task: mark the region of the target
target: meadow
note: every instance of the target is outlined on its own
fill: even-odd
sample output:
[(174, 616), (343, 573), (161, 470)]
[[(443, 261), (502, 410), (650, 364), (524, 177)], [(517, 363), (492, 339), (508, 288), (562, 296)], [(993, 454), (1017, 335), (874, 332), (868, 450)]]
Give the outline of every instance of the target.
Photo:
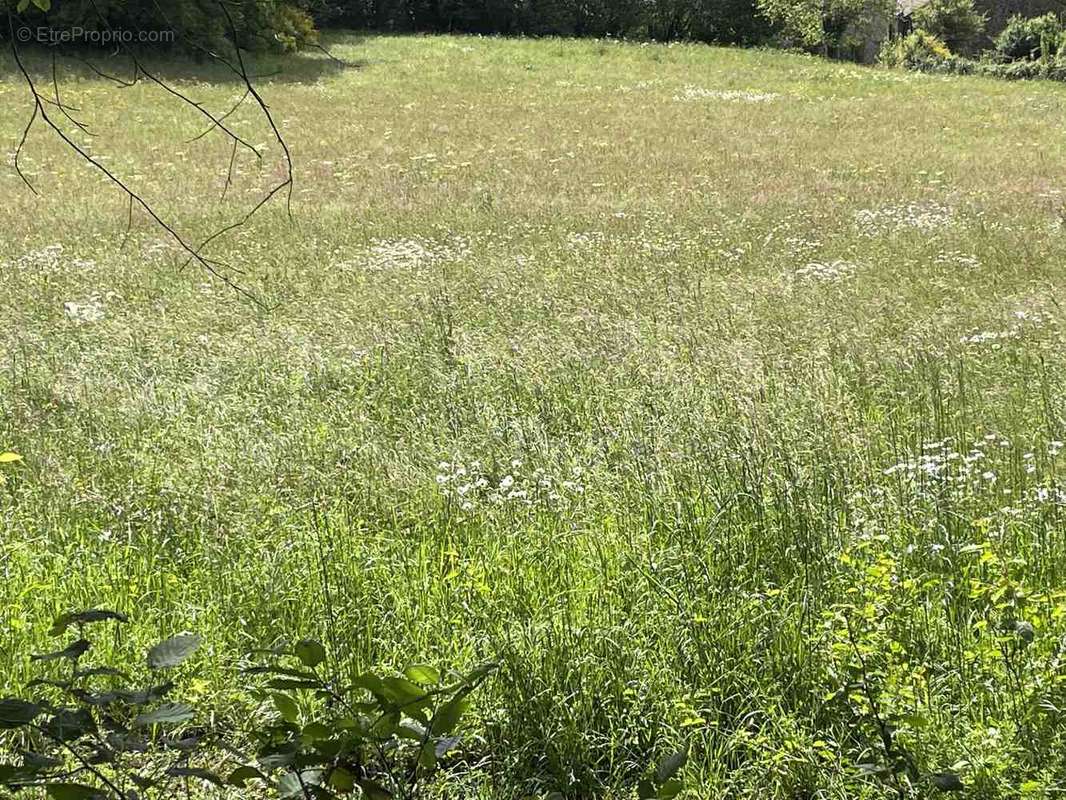
[[(344, 66), (315, 53), (260, 66), (260, 86), (290, 144), (297, 169), (291, 221), (279, 202), (212, 247), (257, 304), (184, 260), (159, 229), (138, 214), (127, 236), (127, 202), (39, 127), (29, 137), (22, 167), (41, 195), (32, 195), (11, 168), (0, 171), (0, 447), (24, 458), (0, 467), (0, 694), (13, 693), (41, 671), (29, 655), (52, 648), (51, 619), (75, 608), (106, 607), (130, 614), (131, 624), (101, 645), (101, 657), (187, 630), (205, 637), (182, 694), (222, 726), (269, 715), (239, 690), (242, 654), (307, 636), (327, 640), (345, 670), (396, 670), (419, 660), (463, 670), (490, 658), (502, 666), (477, 694), (461, 751), (432, 787), (439, 797), (632, 797), (638, 777), (665, 752), (689, 746), (685, 796), (710, 799), (934, 797), (958, 779), (973, 798), (1052, 798), (1066, 790), (1066, 394), (1062, 294), (1066, 277), (1066, 86), (894, 72), (769, 51), (591, 41), (335, 35), (327, 43)], [(237, 216), (280, 176), (279, 149), (251, 109), (233, 115), (233, 128), (267, 150), (262, 166), (244, 153), (224, 200), (229, 144), (217, 134), (190, 144), (205, 122), (149, 83), (121, 90), (73, 63), (58, 82), (96, 136), (87, 144), (194, 240)], [(157, 68), (192, 97), (224, 112), (243, 88), (204, 65), (161, 61)], [(0, 61), (0, 130), (10, 155), (32, 108), (8, 56)], [(32, 65), (47, 86), (51, 65), (43, 56)]]

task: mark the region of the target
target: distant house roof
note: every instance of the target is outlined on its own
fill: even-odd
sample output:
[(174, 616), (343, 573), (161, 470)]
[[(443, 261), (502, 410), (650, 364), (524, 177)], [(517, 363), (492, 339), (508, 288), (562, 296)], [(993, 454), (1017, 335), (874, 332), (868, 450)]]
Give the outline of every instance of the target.
[(921, 7), (928, 4), (931, 0), (897, 0), (897, 5), (898, 13), (904, 16), (908, 16)]

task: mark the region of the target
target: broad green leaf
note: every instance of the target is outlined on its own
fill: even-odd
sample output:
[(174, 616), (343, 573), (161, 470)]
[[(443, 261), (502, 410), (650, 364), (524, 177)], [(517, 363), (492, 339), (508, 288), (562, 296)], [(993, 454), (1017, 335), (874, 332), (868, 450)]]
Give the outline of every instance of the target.
[(380, 784), (372, 780), (365, 779), (356, 781), (367, 800), (392, 800), (393, 795), (390, 791)]
[(289, 766), (293, 764), (297, 755), (296, 748), (292, 745), (284, 744), (266, 747), (258, 753), (257, 758), (260, 763), (268, 769), (276, 769)]
[(453, 750), (459, 745), (460, 741), (459, 737), (447, 737), (438, 740), (435, 746), (435, 753), (438, 759), (443, 757)]
[(35, 6), (40, 10), (44, 12), (48, 12), (51, 8), (51, 0), (32, 0)]
[(434, 742), (426, 742), (421, 746), (418, 757), (419, 764), (423, 769), (430, 770), (435, 768), (437, 761)]
[(248, 780), (257, 779), (265, 782), (266, 778), (259, 770), (251, 766), (245, 765), (237, 768), (230, 774), (226, 781), (229, 785), (243, 788)]
[(291, 798), (296, 798), (304, 796), (304, 786), (312, 787), (321, 785), (323, 778), (322, 770), (301, 770), (298, 774), (292, 771), (286, 772), (278, 782), (278, 795), (284, 800)]
[(46, 662), (64, 659), (75, 660), (79, 658), (87, 652), (91, 648), (91, 643), (85, 639), (80, 639), (73, 642), (61, 650), (44, 654), (39, 654), (31, 656), (32, 661)]
[(276, 693), (271, 696), (274, 704), (282, 718), (287, 722), (295, 724), (299, 718), (299, 710), (295, 700), (285, 695)]
[(137, 716), (133, 724), (138, 727), (145, 727), (160, 724), (165, 725), (182, 723), (194, 718), (194, 711), (190, 706), (180, 703), (167, 703), (152, 711)]
[(397, 705), (403, 707), (426, 702), (426, 690), (405, 678), (389, 677), (382, 681), (387, 697)]
[(942, 791), (963, 791), (965, 787), (958, 774), (951, 772), (945, 772), (932, 775), (931, 780), (934, 786)]
[(43, 754), (28, 751), (22, 753), (23, 762), (26, 767), (37, 769), (50, 769), (62, 766), (63, 762), (59, 759), (54, 758)]
[(420, 664), (409, 666), (405, 671), (405, 677), (414, 683), (424, 686), (431, 686), (439, 683), (441, 676), (440, 671), (430, 665)]
[(70, 613), (59, 616), (54, 622), (50, 634), (54, 636), (62, 635), (71, 625), (81, 625), (110, 620), (114, 620), (123, 623), (128, 622), (128, 617), (120, 612), (103, 609), (92, 609), (83, 611)]
[(176, 667), (185, 661), (200, 647), (201, 637), (194, 634), (181, 634), (163, 641), (151, 648), (147, 656), (148, 666), (152, 669), (164, 669)]
[(432, 733), (436, 736), (444, 736), (453, 732), (464, 714), (471, 706), (465, 695), (460, 695), (449, 701), (439, 708), (432, 721), (431, 727)]
[(314, 742), (327, 739), (331, 736), (332, 732), (330, 728), (321, 722), (311, 722), (303, 728), (302, 735), (306, 741)]
[(355, 777), (351, 772), (339, 766), (330, 773), (328, 781), (329, 786), (338, 792), (345, 793), (353, 791), (356, 785)]
[(661, 800), (670, 800), (680, 794), (684, 787), (683, 783), (679, 780), (674, 778), (659, 786), (655, 796)]
[(63, 742), (70, 742), (97, 730), (95, 719), (87, 709), (65, 708), (57, 712), (41, 726), (47, 734)]
[(287, 678), (279, 678), (270, 680), (266, 684), (267, 688), (285, 690), (316, 690), (321, 688), (321, 683), (317, 681), (298, 680)]
[(305, 639), (297, 643), (294, 650), (296, 657), (307, 667), (312, 668), (324, 662), (326, 658), (326, 652), (324, 646), (316, 640)]
[(664, 784), (673, 778), (686, 762), (688, 757), (688, 750), (686, 749), (673, 753), (662, 760), (659, 765), (656, 772), (656, 782), (660, 784)]
[(43, 713), (43, 709), (37, 705), (18, 698), (2, 698), (0, 702), (0, 729), (14, 729), (27, 725), (32, 722)]
[(46, 792), (54, 800), (104, 800), (105, 794), (93, 787), (82, 784), (72, 783), (52, 783), (47, 785)]

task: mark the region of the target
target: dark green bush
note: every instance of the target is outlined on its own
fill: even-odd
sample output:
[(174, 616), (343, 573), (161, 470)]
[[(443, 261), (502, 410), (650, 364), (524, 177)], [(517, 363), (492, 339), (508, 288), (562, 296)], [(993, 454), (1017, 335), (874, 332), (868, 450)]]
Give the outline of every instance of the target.
[(1053, 56), (1058, 52), (1063, 36), (1063, 27), (1057, 16), (1052, 13), (1033, 18), (1013, 17), (1005, 28), (995, 39), (995, 50), (1003, 58), (1009, 61), (1032, 60)]
[(970, 53), (974, 44), (983, 32), (988, 18), (974, 8), (974, 0), (932, 0), (928, 4), (917, 9), (912, 16), (916, 27), (929, 32), (944, 42), (950, 50), (956, 53)]
[[(293, 50), (318, 40), (315, 25), (307, 9), (286, 0), (225, 0), (225, 7), (217, 0), (65, 0), (53, 3), (43, 0), (29, 4), (19, 15), (18, 23), (32, 28), (47, 27), (57, 31), (82, 30), (103, 33), (110, 31), (173, 33), (172, 42), (176, 48), (198, 50), (216, 48), (235, 38), (244, 47), (255, 49)], [(115, 40), (83, 37), (80, 41), (90, 43), (98, 41), (109, 46), (115, 46)], [(18, 5), (17, 0), (0, 0), (0, 8)], [(153, 47), (169, 38), (152, 39)]]

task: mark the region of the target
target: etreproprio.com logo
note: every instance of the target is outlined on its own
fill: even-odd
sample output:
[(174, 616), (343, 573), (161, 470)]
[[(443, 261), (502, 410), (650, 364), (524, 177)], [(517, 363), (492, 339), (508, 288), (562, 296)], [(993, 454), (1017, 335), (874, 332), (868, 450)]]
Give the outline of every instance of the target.
[(174, 32), (169, 30), (94, 29), (81, 27), (59, 28), (47, 26), (30, 27), (25, 25), (17, 30), (16, 37), (19, 42), (50, 45), (71, 44), (106, 45), (129, 44), (159, 44), (172, 43), (175, 37)]

